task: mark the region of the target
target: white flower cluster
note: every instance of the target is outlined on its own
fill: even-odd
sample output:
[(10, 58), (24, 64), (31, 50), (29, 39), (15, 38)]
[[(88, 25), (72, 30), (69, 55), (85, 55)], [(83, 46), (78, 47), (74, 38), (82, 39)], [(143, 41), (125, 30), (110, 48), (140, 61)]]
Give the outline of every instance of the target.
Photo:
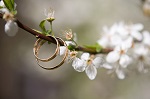
[[(3, 7), (1, 8), (0, 9), (0, 13), (1, 13), (5, 14), (3, 15), (3, 19), (5, 19), (7, 23), (5, 25), (5, 33), (9, 36), (15, 36), (18, 31), (18, 26), (16, 22), (15, 21), (14, 15), (7, 9), (3, 1), (4, 0), (1, 0), (0, 3), (0, 7)], [(16, 9), (16, 4), (14, 5), (15, 7)]]
[[(85, 71), (90, 80), (96, 79), (95, 78), (97, 74), (97, 68), (102, 67), (102, 65), (104, 61), (101, 57), (96, 57), (93, 55), (88, 54), (90, 53), (83, 53), (80, 58), (78, 57), (76, 56), (78, 56), (78, 52), (73, 50), (69, 50), (68, 55), (67, 59), (66, 57), (66, 62), (68, 63), (72, 62), (72, 65), (75, 70), (79, 72), (83, 72)], [(64, 35), (67, 41), (65, 41), (68, 47), (69, 46), (76, 46), (76, 41), (77, 37), (76, 37), (75, 33), (73, 34), (71, 29), (67, 29), (69, 30), (63, 31), (63, 35)], [(60, 56), (65, 54), (66, 48), (65, 46), (60, 46), (60, 50), (59, 52)]]
[[(121, 23), (116, 23), (109, 29), (106, 27), (104, 27), (104, 31), (103, 34), (104, 34), (97, 42), (102, 46), (105, 48), (111, 48), (114, 50), (110, 52), (109, 52), (107, 56), (106, 57), (106, 62), (104, 66), (102, 67), (105, 67), (111, 71), (116, 73), (119, 79), (124, 79), (127, 71), (129, 67), (136, 66), (139, 72), (144, 72), (144, 73), (148, 72), (150, 65), (150, 33), (147, 31), (143, 31), (144, 26), (141, 24), (126, 24), (123, 22), (119, 22)], [(110, 68), (107, 68), (108, 67)]]
[[(95, 78), (97, 74), (97, 68), (102, 67), (103, 61), (104, 60), (100, 57), (94, 57), (94, 55), (90, 55), (89, 53), (83, 53), (79, 59), (77, 56), (78, 52), (76, 51), (69, 51), (67, 60), (65, 61), (70, 62), (72, 61), (72, 65), (75, 70), (79, 72), (81, 72), (85, 71), (87, 75), (89, 78), (90, 79), (92, 80), (95, 79)], [(61, 46), (60, 49), (60, 55), (63, 55), (65, 50), (66, 50), (64, 46)]]
[[(79, 72), (81, 72), (85, 71), (90, 80), (96, 79), (95, 78), (97, 74), (97, 68), (103, 68), (108, 69), (108, 73), (116, 73), (117, 77), (120, 79), (124, 79), (129, 67), (136, 69), (135, 68), (140, 72), (147, 73), (149, 69), (150, 65), (150, 33), (147, 31), (143, 31), (144, 26), (141, 24), (126, 24), (123, 22), (119, 22), (121, 23), (116, 23), (109, 29), (106, 27), (103, 28), (104, 31), (102, 37), (96, 42), (104, 48), (112, 49), (114, 50), (110, 52), (106, 55), (103, 55), (103, 58), (99, 56), (90, 55), (90, 53), (83, 53), (80, 57), (76, 57), (78, 56), (78, 52), (76, 51), (72, 51), (70, 50), (68, 54), (68, 59), (67, 57), (66, 62), (72, 62), (72, 65), (75, 70)], [(64, 55), (66, 48), (67, 47), (61, 46), (60, 49), (60, 55)], [(76, 44), (72, 41), (66, 41), (67, 45), (74, 45)]]

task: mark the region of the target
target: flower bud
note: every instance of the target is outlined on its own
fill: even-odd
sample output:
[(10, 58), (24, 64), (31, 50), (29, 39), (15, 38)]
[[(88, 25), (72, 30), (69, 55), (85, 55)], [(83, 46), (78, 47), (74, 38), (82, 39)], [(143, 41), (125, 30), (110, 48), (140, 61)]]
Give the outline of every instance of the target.
[(64, 37), (65, 35), (66, 40), (71, 40), (73, 38), (73, 34), (71, 29), (69, 29), (64, 31), (63, 32)]
[(47, 18), (45, 19), (50, 22), (51, 22), (55, 20), (54, 15), (55, 10), (54, 12), (54, 10), (50, 8), (50, 9), (47, 10), (46, 8), (44, 11), (44, 13)]
[(7, 21), (7, 23), (5, 25), (5, 31), (8, 36), (15, 36), (18, 31), (18, 27), (17, 23), (11, 20)]
[(143, 10), (145, 15), (150, 16), (150, 0), (145, 0), (144, 4), (143, 5)]

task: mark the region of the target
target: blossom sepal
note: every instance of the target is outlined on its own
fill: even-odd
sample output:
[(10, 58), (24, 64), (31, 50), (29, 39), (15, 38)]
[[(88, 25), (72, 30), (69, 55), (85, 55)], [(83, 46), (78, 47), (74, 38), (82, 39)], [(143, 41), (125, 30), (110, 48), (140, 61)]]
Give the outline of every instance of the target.
[(51, 22), (55, 20), (55, 18), (47, 18), (46, 20), (49, 22)]

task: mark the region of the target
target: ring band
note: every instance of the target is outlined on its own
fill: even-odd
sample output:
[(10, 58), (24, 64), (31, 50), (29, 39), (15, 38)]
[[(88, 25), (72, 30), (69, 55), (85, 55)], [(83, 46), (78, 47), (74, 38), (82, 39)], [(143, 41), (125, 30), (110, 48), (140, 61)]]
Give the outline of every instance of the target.
[(58, 40), (54, 37), (52, 36), (48, 36), (52, 38), (56, 41), (57, 46), (55, 51), (53, 55), (46, 59), (42, 59), (38, 57), (39, 51), (41, 47), (46, 41), (39, 38), (35, 43), (34, 46), (33, 50), (34, 56), (35, 56), (37, 60), (39, 60), (43, 62), (47, 62), (53, 59), (57, 56), (57, 54), (59, 51), (59, 44)]
[(65, 40), (64, 42), (61, 38), (57, 37), (56, 39), (57, 39), (59, 43), (61, 41), (59, 41), (60, 39), (63, 43), (63, 44), (66, 48), (65, 54), (61, 62), (57, 65), (53, 67), (45, 67), (40, 64), (39, 65), (39, 60), (36, 60), (38, 65), (42, 68), (46, 70), (51, 70), (55, 69), (59, 67), (64, 63), (66, 58), (67, 58), (68, 54), (68, 50), (67, 45), (65, 42)]

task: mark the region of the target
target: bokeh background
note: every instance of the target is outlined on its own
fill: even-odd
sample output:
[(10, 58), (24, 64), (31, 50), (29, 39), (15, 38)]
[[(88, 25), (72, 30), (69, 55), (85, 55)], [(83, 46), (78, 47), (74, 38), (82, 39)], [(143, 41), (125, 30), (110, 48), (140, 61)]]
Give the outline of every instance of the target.
[[(96, 79), (92, 81), (88, 79), (85, 73), (79, 73), (74, 70), (70, 64), (65, 64), (58, 69), (51, 71), (47, 71), (42, 69), (37, 65), (32, 51), (33, 45), (35, 41), (35, 37), (20, 28), (19, 31), (15, 37), (9, 37), (5, 34), (4, 29), (5, 24), (4, 20), (0, 19), (0, 99), (150, 99), (150, 78), (149, 74), (145, 74), (133, 73), (132, 72), (123, 80), (119, 80), (116, 76), (108, 75), (105, 69), (99, 69)], [(18, 15), (17, 16), (19, 20), (30, 27), (34, 28), (39, 30), (38, 24), (39, 24), (41, 20), (45, 18), (44, 13), (44, 9), (50, 7), (55, 10), (55, 20), (53, 25), (56, 35), (60, 35), (62, 30), (70, 28), (77, 33), (78, 37), (78, 41), (79, 45), (93, 44), (96, 40), (100, 38), (100, 34), (102, 33), (102, 28), (104, 25), (111, 26), (113, 23), (123, 21), (127, 22), (140, 23), (144, 24), (146, 30), (150, 30), (150, 17), (145, 16), (143, 13), (141, 0), (14, 0), (17, 4)], [(44, 46), (42, 53), (43, 57), (50, 53), (51, 55), (54, 50), (55, 46), (53, 48), (49, 48), (49, 46)], [(62, 59), (58, 58), (48, 65), (52, 65), (57, 63)]]

